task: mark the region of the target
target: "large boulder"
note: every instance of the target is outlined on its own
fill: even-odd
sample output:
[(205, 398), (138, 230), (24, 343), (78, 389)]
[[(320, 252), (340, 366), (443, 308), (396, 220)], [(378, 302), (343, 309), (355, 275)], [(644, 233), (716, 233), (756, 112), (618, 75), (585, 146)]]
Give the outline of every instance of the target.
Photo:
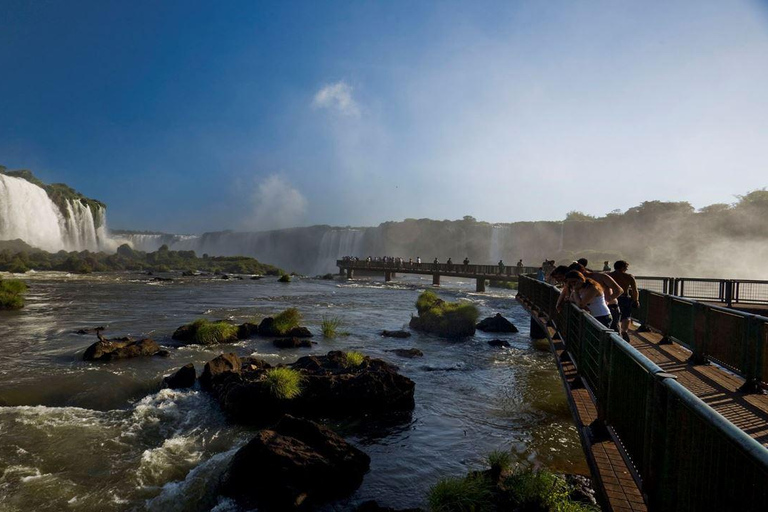
[(221, 493), (235, 499), (246, 508), (256, 507), (260, 510), (273, 511), (307, 510), (323, 502), (344, 497), (359, 487), (370, 464), (370, 458), (327, 428), (311, 421), (286, 416), (272, 429), (259, 431), (251, 441), (237, 451), (222, 478)]
[(152, 339), (144, 339), (136, 341), (130, 338), (119, 338), (121, 339), (101, 340), (88, 347), (84, 353), (83, 360), (88, 361), (107, 361), (144, 356), (148, 356), (159, 355), (163, 356), (168, 355), (167, 351), (162, 350), (158, 344)]
[(299, 373), (301, 392), (290, 398), (276, 398), (266, 380), (271, 366), (260, 360), (233, 360), (234, 354), (222, 355), (207, 364), (206, 369), (210, 368), (211, 377), (204, 371), (200, 379), (202, 387), (211, 391), (218, 400), (227, 414), (236, 422), (255, 424), (265, 424), (286, 413), (304, 416), (350, 416), (412, 410), (414, 406), (414, 382), (398, 373), (396, 367), (382, 360), (365, 357), (357, 364), (351, 365), (345, 353), (336, 351), (323, 356), (304, 356), (288, 367)]
[(181, 389), (193, 387), (196, 380), (196, 371), (193, 363), (189, 363), (181, 368), (173, 374), (164, 378), (163, 381), (163, 387), (174, 389)]
[(237, 338), (241, 340), (249, 338), (258, 334), (258, 324), (250, 323), (246, 322), (238, 327)]
[(494, 316), (485, 318), (476, 325), (476, 329), (486, 332), (518, 333), (518, 329), (508, 320), (498, 313)]
[(423, 352), (418, 349), (414, 348), (407, 349), (396, 349), (386, 351), (391, 352), (400, 357), (410, 358), (419, 357), (423, 357)]

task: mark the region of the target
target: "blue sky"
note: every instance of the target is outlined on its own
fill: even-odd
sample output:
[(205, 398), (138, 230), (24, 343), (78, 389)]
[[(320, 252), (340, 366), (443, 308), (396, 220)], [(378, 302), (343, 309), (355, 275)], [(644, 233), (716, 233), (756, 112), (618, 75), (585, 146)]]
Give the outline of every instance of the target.
[(768, 10), (764, 1), (417, 2), (106, 2), (5, 2), (0, 3), (0, 165), (34, 170), (43, 180), (66, 183), (108, 204), (111, 227), (186, 232), (226, 229), (250, 230), (311, 224), (368, 225), (410, 217), (457, 218), (467, 215), (494, 222), (563, 218), (570, 209), (599, 215), (652, 199), (690, 201), (697, 207), (734, 200), (733, 195), (768, 186)]

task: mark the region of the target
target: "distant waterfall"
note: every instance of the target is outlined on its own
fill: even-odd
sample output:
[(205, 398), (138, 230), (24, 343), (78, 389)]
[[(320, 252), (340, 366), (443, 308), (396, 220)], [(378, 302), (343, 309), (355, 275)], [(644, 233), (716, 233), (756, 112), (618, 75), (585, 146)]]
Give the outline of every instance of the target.
[(20, 239), (33, 246), (51, 252), (56, 252), (60, 250), (73, 251), (89, 250), (94, 251), (114, 249), (114, 245), (107, 235), (105, 211), (101, 208), (94, 213), (92, 209), (77, 200), (67, 200), (64, 212), (52, 201), (44, 189), (24, 179), (0, 174), (0, 240), (9, 240)]
[[(513, 257), (509, 252), (509, 248), (506, 246), (508, 235), (511, 229), (507, 226), (502, 226), (494, 225), (492, 229), (489, 254), (489, 261), (495, 264), (497, 261), (504, 260), (505, 255), (510, 262)], [(507, 264), (511, 264), (508, 261)]]
[(316, 274), (322, 274), (333, 272), (336, 267), (336, 261), (346, 256), (355, 256), (363, 258), (362, 249), (364, 230), (358, 229), (333, 229), (324, 233), (320, 242), (317, 261), (313, 273)]

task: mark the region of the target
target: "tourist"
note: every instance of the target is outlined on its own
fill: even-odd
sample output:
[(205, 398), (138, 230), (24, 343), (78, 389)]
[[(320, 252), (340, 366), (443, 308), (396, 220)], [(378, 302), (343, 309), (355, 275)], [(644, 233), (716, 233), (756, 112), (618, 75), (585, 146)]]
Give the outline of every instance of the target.
[(578, 263), (574, 263), (569, 266), (569, 270), (579, 271), (586, 278), (590, 278), (598, 282), (604, 290), (605, 300), (611, 313), (613, 321), (611, 328), (619, 332), (618, 324), (620, 315), (619, 312), (618, 298), (624, 293), (624, 289), (608, 274), (593, 272)]
[(449, 257), (447, 260), (447, 266), (449, 271), (452, 270), (453, 265), (452, 260), (453, 259)]
[(417, 255), (416, 261), (416, 265), (420, 267), (422, 262), (420, 257), (418, 256)]
[(583, 266), (585, 268), (589, 267), (588, 266), (588, 262), (587, 258), (579, 258), (576, 262)]
[(435, 257), (433, 263), (434, 265), (438, 265), (439, 263), (438, 259), (439, 258)]
[(566, 286), (573, 292), (568, 299), (573, 302), (580, 308), (586, 310), (600, 323), (606, 327), (610, 327), (612, 320), (611, 314), (605, 300), (605, 296), (601, 285), (593, 279), (587, 278), (579, 271), (571, 270), (565, 276)]
[(618, 297), (618, 304), (620, 312), (619, 332), (622, 338), (629, 342), (629, 328), (631, 319), (632, 307), (638, 308), (640, 307), (637, 283), (634, 276), (627, 272), (630, 264), (623, 260), (619, 260), (614, 263), (614, 271), (606, 275), (610, 276), (623, 287), (624, 293)]
[(609, 264), (609, 261), (605, 260), (604, 263), (603, 272), (610, 272), (611, 270), (611, 268)]
[(539, 267), (537, 271), (537, 277), (536, 275), (537, 280), (544, 282), (546, 281), (544, 269), (543, 267)]
[(470, 261), (468, 257), (464, 257), (466, 258), (462, 261), (466, 271), (466, 266), (467, 268), (470, 262)]

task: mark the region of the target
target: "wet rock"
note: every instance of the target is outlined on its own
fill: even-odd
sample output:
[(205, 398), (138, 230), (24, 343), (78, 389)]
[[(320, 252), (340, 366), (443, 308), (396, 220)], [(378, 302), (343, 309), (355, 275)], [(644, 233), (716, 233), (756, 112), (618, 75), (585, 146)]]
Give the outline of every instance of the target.
[(152, 277), (154, 278), (150, 281), (157, 282), (171, 282), (175, 279), (171, 278), (157, 277)]
[(201, 385), (205, 389), (210, 389), (213, 385), (215, 380), (220, 378), (228, 374), (234, 374), (239, 375), (241, 371), (242, 363), (241, 359), (234, 353), (221, 354), (207, 363), (204, 368), (199, 380)]
[(500, 347), (509, 348), (510, 346), (509, 342), (505, 340), (495, 339), (493, 340), (488, 341), (488, 344), (493, 347)]
[(364, 453), (348, 443), (329, 429), (311, 421), (286, 416), (272, 429), (259, 431), (253, 439), (236, 453), (222, 479), (221, 494), (233, 498), (246, 507), (257, 507), (261, 510), (275, 511), (306, 510), (326, 501), (344, 497), (358, 488), (370, 464), (370, 458)]
[(181, 368), (173, 374), (164, 378), (163, 381), (163, 387), (174, 389), (181, 389), (193, 387), (196, 380), (196, 371), (193, 364), (189, 363)]
[(263, 279), (264, 276), (259, 275), (255, 275), (250, 277), (251, 280), (258, 280)]
[(178, 341), (190, 342), (193, 338), (195, 333), (195, 327), (191, 324), (186, 324), (176, 329), (171, 338)]
[(170, 351), (163, 349), (162, 349), (155, 354), (155, 355), (161, 357), (170, 357), (171, 354)]
[(75, 331), (74, 330), (75, 334), (84, 335), (92, 335), (102, 331), (106, 330), (106, 327), (102, 326), (98, 326), (100, 327), (90, 328), (85, 328), (79, 329)]
[(423, 357), (423, 352), (415, 348), (410, 348), (408, 349), (399, 349), (389, 350), (386, 352), (391, 352), (400, 357), (410, 358), (419, 357)]
[(249, 338), (258, 334), (258, 324), (250, 323), (246, 322), (238, 327), (237, 338), (241, 340)]
[(155, 341), (151, 339), (143, 339), (136, 342), (130, 338), (123, 338), (121, 339), (101, 340), (93, 344), (87, 348), (83, 356), (83, 360), (88, 361), (107, 361), (144, 356), (150, 356), (158, 354), (161, 350)]
[(407, 331), (403, 330), (399, 330), (391, 331), (385, 330), (380, 334), (385, 337), (400, 338), (407, 338), (411, 337), (411, 333)]
[(376, 501), (372, 500), (364, 502), (358, 506), (355, 510), (355, 512), (423, 512), (423, 510), (419, 508), (400, 509), (396, 509), (389, 507), (383, 507), (379, 505)]
[(305, 327), (296, 327), (282, 334), (275, 326), (275, 323), (273, 317), (267, 317), (262, 320), (258, 327), (258, 334), (262, 336), (271, 337), (294, 337), (298, 338), (313, 337), (312, 333)]
[(302, 339), (293, 337), (291, 338), (274, 339), (273, 343), (275, 347), (283, 349), (288, 348), (310, 348), (312, 345), (311, 341), (307, 339)]
[(568, 498), (573, 501), (588, 504), (593, 506), (597, 506), (596, 494), (590, 478), (581, 475), (567, 474), (564, 477), (566, 481), (571, 487), (571, 491)]
[(476, 329), (486, 332), (518, 333), (518, 329), (508, 320), (498, 313), (492, 317), (488, 317), (484, 319), (476, 325)]
[(289, 366), (301, 373), (302, 389), (299, 395), (290, 399), (276, 399), (264, 382), (269, 365), (259, 360), (236, 361), (232, 359), (223, 360), (227, 355), (220, 356), (206, 365), (211, 368), (211, 377), (207, 378), (205, 369), (200, 379), (203, 387), (210, 390), (220, 403), (225, 412), (236, 422), (254, 424), (265, 424), (286, 413), (304, 416), (349, 416), (396, 411), (411, 411), (414, 405), (413, 397), (415, 385), (410, 379), (397, 373), (396, 367), (382, 360), (366, 358), (358, 366), (351, 366), (343, 352), (335, 351), (323, 356), (304, 356)]
[(193, 271), (183, 271), (182, 274), (182, 276), (187, 277), (193, 277), (199, 275), (197, 272)]
[(313, 335), (308, 328), (304, 327), (295, 327), (287, 332), (286, 335), (291, 337), (302, 338), (306, 338), (313, 337)]

